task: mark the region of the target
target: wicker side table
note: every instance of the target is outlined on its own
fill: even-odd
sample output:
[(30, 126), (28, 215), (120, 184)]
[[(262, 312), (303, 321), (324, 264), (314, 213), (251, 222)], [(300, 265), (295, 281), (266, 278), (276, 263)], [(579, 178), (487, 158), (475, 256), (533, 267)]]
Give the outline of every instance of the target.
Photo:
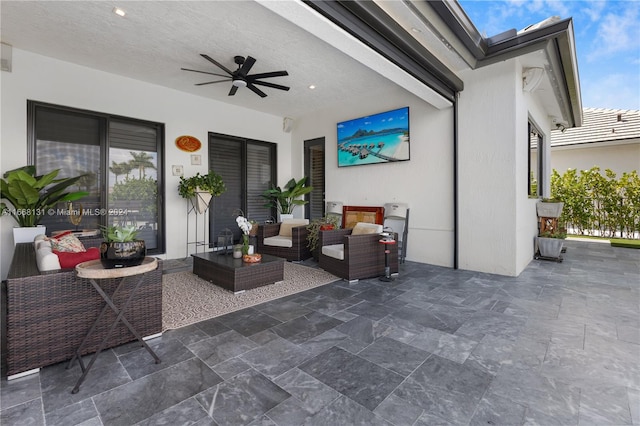
[[(105, 301), (103, 308), (67, 366), (69, 369), (77, 358), (82, 371), (82, 373), (71, 393), (76, 394), (100, 353), (105, 347), (112, 333), (121, 321), (152, 356), (156, 363), (161, 363), (160, 359), (146, 343), (138, 332), (130, 323), (124, 315), (136, 292), (143, 280), (145, 274), (158, 268), (157, 259), (150, 257), (146, 257), (142, 264), (130, 267), (113, 269), (104, 269), (99, 259), (81, 263), (76, 266), (77, 277), (88, 279), (96, 290)], [(81, 354), (85, 346), (109, 307), (115, 312), (116, 317), (97, 350), (91, 358), (86, 368), (82, 360)], [(115, 297), (124, 285), (129, 282), (128, 278), (134, 281), (131, 285), (133, 286), (129, 296), (119, 308), (114, 302)], [(111, 296), (107, 295), (97, 281), (101, 279), (111, 279), (113, 278), (120, 279), (120, 282)]]

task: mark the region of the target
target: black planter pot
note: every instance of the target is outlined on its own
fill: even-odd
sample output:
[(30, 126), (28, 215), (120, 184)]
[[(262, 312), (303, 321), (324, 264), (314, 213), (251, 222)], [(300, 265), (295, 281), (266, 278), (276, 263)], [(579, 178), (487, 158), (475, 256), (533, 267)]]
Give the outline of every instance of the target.
[(129, 242), (102, 242), (100, 248), (102, 266), (108, 269), (135, 266), (140, 265), (143, 261), (146, 255), (146, 248), (144, 240), (137, 240)]

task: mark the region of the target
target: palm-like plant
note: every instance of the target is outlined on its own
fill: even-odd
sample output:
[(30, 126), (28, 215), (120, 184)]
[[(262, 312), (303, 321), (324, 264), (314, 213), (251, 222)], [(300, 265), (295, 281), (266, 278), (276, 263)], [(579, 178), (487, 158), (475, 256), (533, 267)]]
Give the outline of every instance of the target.
[(293, 178), (285, 185), (284, 189), (274, 186), (263, 192), (262, 197), (269, 201), (264, 205), (265, 207), (276, 208), (280, 214), (292, 214), (295, 206), (304, 205), (308, 203), (308, 201), (298, 198), (309, 193), (313, 190), (313, 186), (307, 186), (307, 177), (304, 177), (297, 181)]
[(129, 151), (133, 159), (129, 163), (132, 169), (138, 168), (140, 180), (145, 174), (145, 168), (156, 169), (155, 164), (150, 160), (154, 160), (152, 156), (146, 152), (142, 151), (141, 152)]
[(77, 183), (84, 175), (70, 178), (56, 179), (60, 169), (54, 170), (42, 176), (37, 176), (35, 166), (31, 165), (6, 172), (0, 182), (0, 199), (6, 200), (12, 205), (12, 209), (4, 202), (0, 202), (0, 211), (7, 213), (14, 218), (20, 227), (33, 227), (37, 225), (45, 214), (49, 214), (49, 209), (62, 202), (75, 201), (89, 194), (84, 191), (77, 191), (73, 192), (66, 190), (71, 186)]

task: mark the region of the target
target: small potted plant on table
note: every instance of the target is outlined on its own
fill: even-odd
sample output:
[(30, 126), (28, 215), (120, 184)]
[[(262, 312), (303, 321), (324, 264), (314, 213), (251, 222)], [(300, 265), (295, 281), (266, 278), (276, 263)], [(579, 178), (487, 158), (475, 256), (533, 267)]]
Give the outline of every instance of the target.
[(133, 225), (124, 227), (112, 225), (107, 227), (102, 227), (103, 241), (100, 246), (101, 260), (102, 265), (108, 269), (135, 266), (139, 265), (143, 262), (146, 255), (146, 248), (145, 241), (136, 239), (138, 231)]

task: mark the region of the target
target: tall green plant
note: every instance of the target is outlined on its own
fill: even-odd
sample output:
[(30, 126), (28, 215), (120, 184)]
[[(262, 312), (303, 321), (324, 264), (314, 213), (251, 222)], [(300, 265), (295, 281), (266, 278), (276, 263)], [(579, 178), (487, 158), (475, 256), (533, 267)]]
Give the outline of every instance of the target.
[(9, 207), (5, 202), (0, 202), (0, 211), (13, 217), (21, 227), (32, 227), (37, 226), (44, 215), (50, 214), (49, 210), (59, 203), (77, 200), (89, 194), (84, 191), (67, 191), (69, 187), (75, 185), (85, 175), (69, 178), (56, 179), (60, 168), (41, 176), (36, 175), (36, 169), (34, 165), (29, 165), (6, 172), (0, 182), (0, 199), (7, 200), (13, 208)]
[(618, 234), (622, 237), (637, 238), (640, 227), (640, 178), (637, 172), (624, 173), (618, 180), (615, 173), (608, 169), (603, 173), (599, 167), (594, 167), (588, 170), (584, 170), (579, 173), (574, 169), (569, 169), (562, 176), (554, 169), (551, 180), (551, 190), (552, 196), (563, 200), (565, 204), (560, 221), (579, 234), (598, 235), (612, 238)]
[(287, 183), (283, 189), (277, 186), (273, 186), (269, 189), (263, 192), (262, 197), (268, 200), (264, 207), (276, 208), (277, 211), (282, 214), (292, 214), (295, 207), (307, 204), (307, 200), (298, 198), (309, 193), (313, 190), (313, 186), (307, 186), (307, 177), (304, 177), (297, 181), (293, 178)]

